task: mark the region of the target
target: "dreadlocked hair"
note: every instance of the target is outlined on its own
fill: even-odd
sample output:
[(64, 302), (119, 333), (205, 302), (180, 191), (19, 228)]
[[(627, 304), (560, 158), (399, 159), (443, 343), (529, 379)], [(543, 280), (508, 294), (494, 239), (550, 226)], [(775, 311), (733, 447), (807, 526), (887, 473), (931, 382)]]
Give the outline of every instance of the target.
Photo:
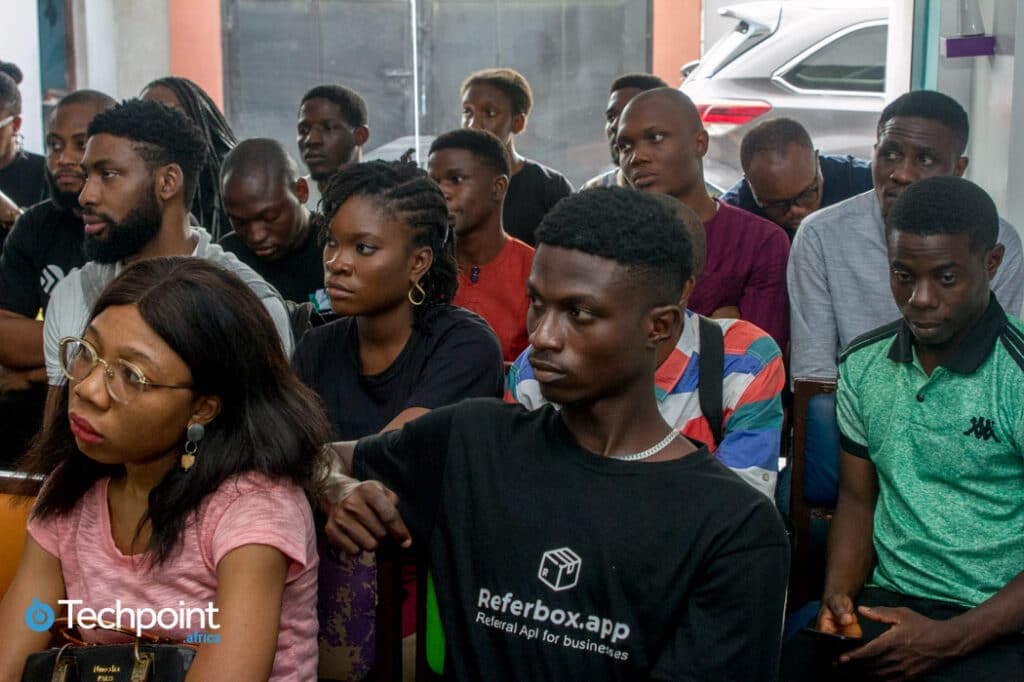
[(145, 89), (160, 86), (172, 91), (180, 103), (186, 116), (199, 127), (206, 147), (206, 162), (200, 172), (197, 191), (192, 204), (192, 210), (203, 227), (217, 240), (231, 231), (222, 203), (220, 192), (220, 170), (223, 159), (238, 141), (229, 124), (211, 97), (198, 85), (187, 78), (168, 76), (151, 81)]
[(450, 304), (454, 297), (458, 284), (454, 245), (446, 201), (438, 185), (421, 169), (413, 163), (380, 161), (371, 161), (353, 165), (334, 174), (323, 192), (319, 207), (321, 231), (326, 232), (327, 227), (341, 206), (352, 197), (359, 196), (372, 198), (391, 216), (405, 223), (413, 233), (410, 248), (429, 247), (433, 253), (433, 260), (429, 269), (419, 282), (427, 294), (424, 303), (414, 307), (414, 327), (424, 328), (428, 325), (431, 312), (436, 306)]

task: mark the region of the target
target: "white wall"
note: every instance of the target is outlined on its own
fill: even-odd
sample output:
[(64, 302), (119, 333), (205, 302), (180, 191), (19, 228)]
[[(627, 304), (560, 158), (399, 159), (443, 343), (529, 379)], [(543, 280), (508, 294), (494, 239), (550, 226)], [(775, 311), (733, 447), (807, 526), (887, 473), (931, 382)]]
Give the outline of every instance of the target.
[[(936, 79), (937, 89), (953, 97), (965, 107), (970, 118), (971, 130), (968, 154), (971, 160), (965, 176), (981, 186), (990, 194), (1002, 213), (1019, 231), (1024, 230), (1024, 203), (1013, 189), (1019, 187), (1024, 175), (1024, 132), (1012, 123), (1024, 119), (1024, 79), (1015, 66), (1015, 44), (1024, 40), (1023, 12), (1018, 12), (1016, 3), (1003, 0), (978, 0), (987, 34), (996, 36), (996, 52), (995, 56), (947, 59), (939, 57)], [(957, 31), (958, 0), (941, 0), (940, 32), (944, 35), (955, 35)]]
[[(0, 58), (18, 65), (25, 76), (19, 88), (22, 96), (22, 122), (21, 132), (24, 137), (25, 148), (29, 151), (41, 153), (43, 148), (43, 123), (41, 117), (41, 89), (39, 63), (38, 24), (38, 14), (35, 0), (17, 0), (17, 9), (5, 8), (0, 21)], [(14, 0), (4, 0), (3, 4)]]
[(76, 75), (79, 88), (90, 88), (103, 91), (118, 99), (136, 96), (150, 80), (170, 74), (170, 46), (168, 0), (85, 0), (74, 4), (74, 19), (76, 42)]

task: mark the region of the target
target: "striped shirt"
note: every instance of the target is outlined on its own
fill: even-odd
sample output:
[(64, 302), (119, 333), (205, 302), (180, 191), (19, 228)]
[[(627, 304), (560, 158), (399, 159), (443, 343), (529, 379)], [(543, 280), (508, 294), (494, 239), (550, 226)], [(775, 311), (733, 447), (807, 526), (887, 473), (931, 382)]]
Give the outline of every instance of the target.
[[(701, 411), (698, 390), (700, 347), (698, 317), (688, 309), (683, 331), (673, 351), (655, 372), (655, 389), (660, 411), (665, 420), (678, 428), (683, 435), (706, 444), (721, 462), (766, 496), (773, 497), (777, 475), (781, 432), (783, 417), (780, 395), (786, 379), (780, 349), (769, 335), (753, 324), (737, 319), (715, 319), (722, 329), (724, 337), (723, 410), (723, 436), (717, 448), (708, 421)], [(519, 402), (531, 410), (546, 404), (527, 358), (530, 351), (529, 346), (517, 359), (508, 373), (506, 399)]]

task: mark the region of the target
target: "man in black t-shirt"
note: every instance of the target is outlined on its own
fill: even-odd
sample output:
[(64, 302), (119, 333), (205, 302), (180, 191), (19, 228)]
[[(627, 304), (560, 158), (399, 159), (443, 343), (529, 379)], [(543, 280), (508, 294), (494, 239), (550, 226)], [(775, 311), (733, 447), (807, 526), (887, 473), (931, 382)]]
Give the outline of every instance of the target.
[(295, 162), (279, 142), (265, 137), (242, 141), (224, 158), (221, 170), (221, 191), (224, 207), (234, 231), (220, 240), (220, 245), (254, 270), (277, 289), (286, 300), (298, 302), (326, 303), (323, 287), (322, 249), (305, 204), (309, 196), (309, 188), (306, 180), (300, 176)]
[(565, 199), (545, 217), (529, 282), (531, 363), (545, 399), (555, 404), (531, 412), (495, 401), (475, 400), (435, 410), (394, 432), (336, 445), (323, 505), (329, 512), (327, 536), (348, 552), (373, 548), (387, 535), (428, 557), (446, 641), (445, 676), (455, 679), (708, 680), (774, 680), (777, 670), (789, 551), (781, 523), (771, 503), (710, 456), (706, 447), (680, 436), (659, 414), (653, 386), (658, 345), (680, 330), (685, 315), (677, 303), (688, 286), (692, 257), (688, 233), (671, 208), (649, 196), (621, 188), (600, 188)]
[(461, 85), (462, 105), (462, 127), (485, 130), (495, 135), (506, 145), (512, 165), (512, 172), (503, 208), (503, 224), (506, 232), (532, 246), (536, 243), (534, 234), (544, 215), (562, 198), (574, 192), (572, 186), (559, 172), (522, 156), (515, 149), (514, 137), (526, 130), (527, 120), (533, 106), (533, 96), (529, 84), (523, 76), (511, 68), (481, 70), (470, 75)]
[(96, 114), (116, 104), (108, 95), (93, 90), (81, 90), (69, 94), (59, 101), (46, 121), (46, 178), (50, 198), (29, 208), (16, 222), (4, 244), (0, 262), (0, 382), (4, 391), (0, 399), (0, 462), (11, 462), (19, 456), (38, 426), (46, 391), (46, 376), (43, 349), (43, 324), (35, 318), (46, 306), (54, 286), (67, 274), (84, 263), (82, 250), (83, 224), (77, 197), (85, 182), (80, 165), (87, 137), (88, 124)]

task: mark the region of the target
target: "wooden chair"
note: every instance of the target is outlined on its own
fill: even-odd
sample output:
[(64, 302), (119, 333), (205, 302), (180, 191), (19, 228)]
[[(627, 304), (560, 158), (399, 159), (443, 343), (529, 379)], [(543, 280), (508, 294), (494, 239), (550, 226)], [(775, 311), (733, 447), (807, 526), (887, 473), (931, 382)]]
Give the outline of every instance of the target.
[(33, 496), (37, 493), (42, 481), (35, 481), (28, 493), (32, 496), (26, 496), (22, 489), (26, 484), (26, 477), (11, 471), (0, 470), (0, 596), (6, 592), (15, 575), (20, 559), (26, 535), (26, 524), (32, 505)]
[(820, 417), (821, 409), (814, 410), (813, 402), (822, 402), (825, 397), (835, 396), (835, 380), (813, 379), (795, 379), (794, 385), (793, 412), (792, 472), (790, 510), (795, 537), (793, 558), (790, 577), (788, 602), (791, 608), (798, 608), (807, 602), (820, 597), (824, 575), (824, 548), (812, 545), (811, 527), (814, 520), (830, 522), (834, 508), (834, 494), (829, 500), (827, 491), (817, 490), (809, 498), (806, 486), (808, 457), (823, 458), (834, 457), (838, 462), (838, 439), (833, 443), (827, 432), (834, 428), (834, 409), (831, 423), (824, 423)]

